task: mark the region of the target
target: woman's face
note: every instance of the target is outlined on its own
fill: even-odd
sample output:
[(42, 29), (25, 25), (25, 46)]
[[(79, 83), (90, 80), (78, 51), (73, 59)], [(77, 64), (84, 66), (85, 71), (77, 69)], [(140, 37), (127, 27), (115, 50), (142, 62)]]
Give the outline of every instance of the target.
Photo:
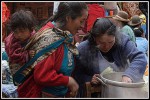
[(105, 35), (100, 36), (102, 37), (97, 37), (95, 38), (96, 40), (97, 47), (103, 52), (108, 52), (113, 46), (115, 42), (115, 36), (111, 35), (103, 34)]
[(20, 41), (22, 42), (26, 40), (30, 37), (31, 33), (29, 29), (22, 29), (24, 28), (20, 29), (17, 28), (14, 32), (14, 37)]
[(80, 30), (84, 27), (85, 23), (86, 20), (88, 15), (88, 11), (87, 10), (83, 10), (82, 12), (82, 16), (80, 16), (73, 20), (71, 17), (68, 18), (66, 26), (66, 30), (70, 31), (71, 33), (71, 34), (75, 35), (78, 31), (79, 30)]

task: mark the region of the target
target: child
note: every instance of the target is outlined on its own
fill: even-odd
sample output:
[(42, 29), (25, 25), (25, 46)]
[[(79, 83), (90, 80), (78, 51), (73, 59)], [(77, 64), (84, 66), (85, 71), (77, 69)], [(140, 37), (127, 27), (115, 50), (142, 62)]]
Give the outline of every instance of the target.
[(148, 59), (147, 55), (148, 51), (148, 42), (146, 38), (145, 39), (145, 35), (143, 30), (140, 26), (139, 28), (134, 28), (134, 33), (136, 37), (136, 42), (138, 50), (142, 51), (142, 53), (143, 51), (147, 59)]
[(32, 12), (29, 11), (19, 10), (20, 11), (16, 11), (11, 17), (10, 22), (11, 32), (7, 38), (5, 40), (5, 49), (7, 54), (9, 58), (9, 64), (12, 76), (22, 65), (24, 65), (29, 59), (29, 54), (30, 56), (31, 58), (34, 55), (34, 51), (32, 50), (28, 51), (23, 49), (25, 45), (29, 42), (30, 38), (35, 34), (35, 32), (34, 28), (36, 24), (36, 21), (32, 13)]

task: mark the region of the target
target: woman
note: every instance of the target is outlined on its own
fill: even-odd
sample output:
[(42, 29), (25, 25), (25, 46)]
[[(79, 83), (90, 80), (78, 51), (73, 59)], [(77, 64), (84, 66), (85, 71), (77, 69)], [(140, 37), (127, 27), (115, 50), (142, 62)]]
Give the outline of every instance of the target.
[[(31, 39), (30, 43), (24, 48), (28, 50), (30, 50), (28, 49), (35, 50), (35, 56), (27, 63), (15, 74), (14, 79), (15, 82), (20, 83), (18, 90), (19, 97), (65, 97), (68, 92), (70, 96), (73, 97), (77, 94), (78, 89), (78, 85), (77, 83), (71, 75), (75, 65), (74, 62), (74, 58), (73, 54), (77, 55), (77, 49), (71, 44), (72, 42), (73, 37), (77, 32), (79, 30), (84, 26), (84, 23), (87, 17), (88, 13), (86, 4), (82, 2), (61, 2), (58, 7), (58, 10), (53, 19), (46, 24), (40, 31), (36, 33), (35, 37)], [(22, 75), (22, 74), (29, 77), (24, 79)], [(19, 81), (21, 80), (22, 77), (24, 81)]]
[(134, 32), (136, 37), (136, 42), (138, 50), (143, 52), (144, 53), (147, 60), (148, 62), (148, 42), (146, 38), (145, 37), (144, 30), (140, 27), (138, 28), (134, 28)]
[(134, 33), (132, 29), (128, 24), (128, 23), (130, 20), (128, 18), (128, 13), (127, 13), (124, 11), (119, 11), (118, 14), (111, 18), (115, 19), (115, 21), (114, 21), (118, 27), (120, 27), (121, 30), (120, 31), (129, 36), (131, 41), (135, 42), (135, 37)]
[(131, 19), (128, 23), (131, 27), (133, 31), (135, 27), (136, 28), (142, 27), (141, 26), (143, 20), (137, 15), (134, 15), (134, 17), (133, 15)]
[(83, 95), (83, 87), (85, 82), (91, 81), (91, 83), (96, 85), (100, 83), (96, 78), (97, 76), (108, 68), (114, 69), (112, 70), (115, 71), (123, 71), (124, 73), (122, 77), (122, 81), (131, 83), (132, 82), (136, 82), (140, 80), (143, 76), (147, 62), (143, 53), (137, 49), (134, 42), (130, 41), (128, 37), (125, 35), (117, 31), (117, 27), (107, 18), (101, 18), (96, 20), (90, 33), (90, 35), (88, 39), (80, 43), (77, 48), (78, 48), (79, 52), (80, 55), (78, 61), (77, 59), (77, 64), (79, 64), (75, 71), (75, 78), (79, 84), (80, 88), (79, 89), (81, 98)]

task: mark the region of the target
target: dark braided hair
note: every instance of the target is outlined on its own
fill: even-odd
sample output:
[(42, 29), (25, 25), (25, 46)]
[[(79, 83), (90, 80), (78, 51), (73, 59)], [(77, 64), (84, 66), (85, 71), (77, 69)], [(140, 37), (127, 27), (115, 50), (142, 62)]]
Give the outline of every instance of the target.
[(142, 37), (142, 35), (144, 32), (142, 28), (140, 26), (139, 28), (134, 28), (133, 30), (136, 38), (137, 37)]
[(80, 16), (82, 16), (82, 13), (83, 9), (88, 9), (86, 3), (82, 2), (60, 2), (59, 7), (58, 5), (58, 10), (55, 15), (50, 17), (44, 24), (48, 23), (50, 21), (59, 22), (62, 28), (66, 23), (66, 16), (71, 16), (71, 17), (73, 20)]
[(117, 26), (116, 28), (115, 24), (112, 23), (109, 19), (110, 18), (100, 18), (98, 19), (94, 22), (94, 23), (89, 35), (89, 38), (88, 38), (91, 44), (92, 45), (96, 45), (95, 37), (99, 37), (105, 34), (112, 35), (116, 37), (117, 40)]

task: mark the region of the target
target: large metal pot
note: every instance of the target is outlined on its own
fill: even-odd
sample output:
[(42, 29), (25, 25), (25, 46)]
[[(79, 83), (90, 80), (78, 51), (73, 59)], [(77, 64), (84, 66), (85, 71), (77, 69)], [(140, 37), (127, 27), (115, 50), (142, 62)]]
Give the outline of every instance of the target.
[(148, 94), (147, 92), (143, 90), (143, 87), (145, 83), (143, 80), (137, 83), (129, 83), (121, 82), (122, 76), (122, 72), (112, 72), (114, 73), (102, 74), (100, 75), (100, 79), (102, 82), (103, 83), (102, 88), (102, 92), (101, 96), (104, 98), (148, 98)]

